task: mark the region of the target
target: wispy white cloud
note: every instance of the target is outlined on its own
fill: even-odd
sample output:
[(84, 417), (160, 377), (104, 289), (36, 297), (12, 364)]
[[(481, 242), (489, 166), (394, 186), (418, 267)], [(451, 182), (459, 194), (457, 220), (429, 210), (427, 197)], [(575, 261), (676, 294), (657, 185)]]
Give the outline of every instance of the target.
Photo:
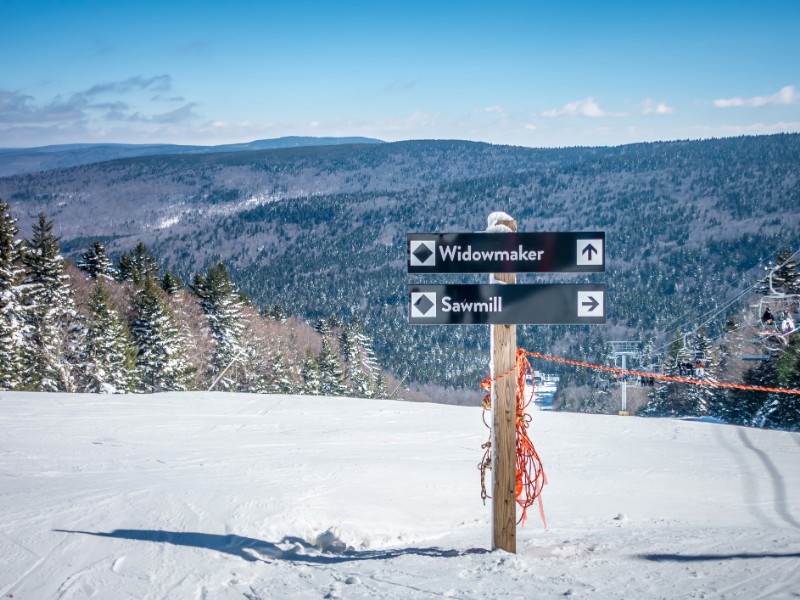
[(674, 113), (674, 108), (661, 101), (657, 102), (651, 98), (647, 98), (640, 106), (642, 115), (670, 115)]
[(106, 93), (119, 94), (127, 93), (138, 90), (145, 90), (163, 92), (171, 90), (172, 86), (172, 78), (168, 75), (157, 75), (157, 76), (146, 78), (139, 76), (133, 77), (120, 81), (97, 84), (93, 86), (82, 94), (89, 96), (93, 96)]
[(713, 106), (719, 108), (742, 107), (760, 107), (776, 105), (787, 105), (796, 104), (800, 99), (800, 95), (794, 86), (789, 85), (782, 88), (776, 93), (771, 95), (757, 96), (747, 98), (737, 97), (716, 99), (712, 101)]
[(720, 127), (722, 131), (722, 135), (766, 135), (780, 133), (795, 133), (800, 132), (800, 121), (788, 122), (784, 121), (780, 121), (775, 123), (764, 123), (760, 122), (742, 125), (728, 125)]
[(543, 112), (541, 116), (549, 118), (564, 116), (580, 116), (596, 118), (596, 117), (621, 116), (625, 116), (627, 113), (614, 113), (603, 110), (591, 95), (587, 98), (566, 104), (559, 108), (548, 110)]
[[(0, 90), (0, 123), (7, 123), (12, 125), (33, 124), (43, 125), (54, 123), (61, 127), (66, 127), (70, 124), (95, 122), (99, 120), (162, 123), (175, 123), (196, 116), (191, 110), (198, 105), (194, 103), (185, 103), (180, 108), (155, 114), (142, 112), (142, 105), (133, 108), (128, 100), (134, 94), (141, 92), (156, 92), (155, 96), (151, 97), (150, 102), (163, 102), (166, 98), (160, 93), (172, 91), (172, 78), (168, 75), (158, 75), (150, 78), (138, 76), (118, 81), (98, 83), (85, 90), (73, 94), (66, 98), (59, 96), (47, 102), (39, 102), (32, 96), (14, 91)], [(169, 97), (169, 103), (183, 99), (179, 97)]]
[(193, 112), (193, 108), (197, 107), (198, 103), (188, 103), (180, 108), (151, 116), (148, 120), (155, 123), (179, 123), (198, 116)]
[(0, 90), (0, 122), (11, 123), (52, 123), (62, 121), (74, 121), (84, 119), (85, 111), (89, 104), (88, 100), (81, 94), (76, 94), (67, 99), (57, 97), (47, 104), (39, 106), (34, 103), (35, 99), (31, 96), (12, 91)]

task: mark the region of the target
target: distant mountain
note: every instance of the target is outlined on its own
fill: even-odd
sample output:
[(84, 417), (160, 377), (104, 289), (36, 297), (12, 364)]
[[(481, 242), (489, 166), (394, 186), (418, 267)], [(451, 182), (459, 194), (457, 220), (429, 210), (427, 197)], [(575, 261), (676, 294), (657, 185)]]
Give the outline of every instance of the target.
[(302, 147), (354, 144), (370, 144), (383, 143), (382, 140), (362, 137), (307, 137), (291, 136), (272, 139), (258, 140), (247, 143), (229, 144), (214, 146), (200, 146), (159, 144), (147, 145), (125, 144), (71, 144), (19, 149), (11, 148), (0, 148), (0, 176), (5, 176), (37, 172), (83, 165), (123, 158), (158, 155), (202, 154)]
[(383, 364), (407, 381), (431, 382), (458, 387), (475, 385), (486, 373), (487, 330), (478, 326), (408, 326), (407, 283), (484, 282), (483, 276), (408, 276), (406, 272), (406, 232), (483, 231), (488, 213), (502, 209), (516, 218), (521, 231), (606, 231), (608, 272), (588, 277), (521, 276), (520, 281), (605, 281), (608, 286), (608, 326), (520, 327), (520, 346), (603, 361), (606, 340), (669, 340), (676, 330), (708, 322), (711, 333), (725, 322), (725, 312), (713, 313), (764, 274), (763, 263), (782, 247), (800, 248), (800, 134), (783, 135), (640, 144), (609, 148), (534, 149), (459, 141), (419, 141), (138, 157), (0, 179), (0, 196), (10, 203), (25, 236), (40, 210), (53, 219), (65, 249), (77, 256), (94, 239), (105, 241), (112, 255), (130, 250), (140, 239), (185, 278), (219, 259), (229, 264), (237, 281), (261, 305), (281, 304), (287, 313), (312, 319), (320, 316), (357, 314), (368, 326)]

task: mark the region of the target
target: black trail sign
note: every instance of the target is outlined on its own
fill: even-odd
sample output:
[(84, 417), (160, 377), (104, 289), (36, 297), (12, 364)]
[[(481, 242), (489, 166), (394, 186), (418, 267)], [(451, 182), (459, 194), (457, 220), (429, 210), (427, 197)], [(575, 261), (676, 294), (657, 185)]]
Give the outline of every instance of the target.
[(605, 232), (517, 232), (507, 233), (407, 233), (408, 273), (502, 273), (565, 272), (605, 272)]
[(606, 286), (602, 284), (531, 284), (509, 285), (487, 284), (447, 284), (443, 285), (409, 285), (409, 324), (601, 324), (606, 322)]

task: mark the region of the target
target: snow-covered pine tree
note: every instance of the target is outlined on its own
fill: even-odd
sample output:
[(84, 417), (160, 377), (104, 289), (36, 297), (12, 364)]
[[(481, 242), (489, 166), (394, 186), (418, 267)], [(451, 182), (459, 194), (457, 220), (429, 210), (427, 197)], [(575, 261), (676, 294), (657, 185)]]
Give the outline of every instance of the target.
[(151, 253), (143, 242), (139, 241), (134, 249), (130, 254), (126, 252), (121, 255), (119, 261), (116, 274), (117, 281), (124, 282), (132, 282), (138, 285), (142, 284), (148, 276), (156, 277), (160, 268), (158, 261), (155, 256)]
[[(648, 393), (648, 403), (641, 413), (647, 416), (667, 416), (677, 414), (683, 404), (679, 400), (682, 394), (686, 393), (685, 384), (669, 382), (652, 389)], [(675, 336), (663, 360), (665, 375), (676, 376), (681, 373), (679, 365), (684, 359), (685, 338), (681, 331), (676, 331)]]
[(131, 256), (132, 276), (133, 282), (138, 284), (142, 282), (149, 276), (156, 277), (160, 267), (157, 259), (149, 250), (143, 242), (139, 241), (135, 247)]
[(20, 285), (22, 277), (22, 270), (19, 265), (20, 243), (16, 237), (19, 231), (11, 214), (9, 205), (5, 204), (0, 197), (0, 390), (11, 390), (20, 385), (23, 367), (22, 358), (24, 324)]
[(134, 271), (132, 257), (127, 253), (120, 254), (120, 256), (116, 272), (116, 280), (120, 282), (134, 282)]
[[(716, 381), (716, 362), (713, 353), (713, 346), (705, 328), (703, 326), (695, 335), (693, 341), (693, 349), (694, 355), (693, 359), (694, 369), (693, 373), (687, 374), (696, 379), (711, 381)], [(705, 416), (711, 414), (717, 407), (717, 397), (716, 388), (703, 385), (688, 385), (689, 401), (687, 405), (687, 411), (691, 414), (698, 416)]]
[(240, 381), (244, 376), (241, 366), (245, 364), (247, 357), (247, 349), (243, 342), (243, 336), (245, 329), (245, 322), (242, 312), (244, 304), (223, 262), (207, 269), (205, 275), (196, 275), (193, 286), (193, 290), (200, 300), (200, 305), (207, 317), (214, 345), (213, 355), (210, 360), (209, 375), (213, 382), (221, 372), (226, 371), (223, 377), (217, 384), (216, 389), (237, 389)]
[(326, 336), (331, 334), (330, 320), (326, 318), (320, 317), (311, 323), (312, 328), (322, 335), (322, 336)]
[(166, 306), (161, 294), (163, 293), (152, 276), (148, 276), (144, 280), (134, 299), (136, 317), (131, 327), (131, 333), (137, 349), (136, 366), (141, 390), (148, 392), (165, 391), (186, 391), (195, 370), (186, 357), (184, 335)]
[(312, 349), (309, 347), (306, 351), (306, 356), (301, 371), (301, 376), (303, 380), (303, 386), (299, 393), (307, 395), (318, 395), (322, 393), (321, 376), (317, 360)]
[(131, 339), (127, 326), (114, 306), (108, 288), (98, 279), (89, 301), (85, 351), (83, 363), (87, 391), (99, 393), (120, 393), (135, 390), (136, 350)]
[(75, 391), (75, 369), (81, 349), (82, 327), (78, 324), (69, 277), (64, 260), (60, 253), (58, 240), (53, 233), (53, 225), (42, 212), (32, 229), (32, 236), (21, 254), (24, 267), (23, 290), (23, 303), (27, 328), (26, 335), (25, 366), (23, 386), (27, 389), (46, 391)]
[(379, 369), (376, 373), (375, 378), (375, 397), (380, 398), (388, 398), (389, 394), (388, 387), (388, 383), (386, 377), (383, 372)]
[[(766, 395), (762, 406), (753, 419), (753, 424), (759, 427), (800, 431), (800, 396), (788, 394), (771, 393)], [(770, 387), (780, 387), (792, 389), (800, 389), (800, 338), (793, 336), (789, 338), (788, 347), (778, 356), (772, 371), (772, 376), (768, 382)]]
[(342, 396), (347, 393), (347, 389), (339, 357), (334, 350), (329, 336), (324, 336), (322, 340), (322, 347), (317, 362), (319, 367), (321, 387), (321, 392), (323, 395), (336, 396)]
[(82, 254), (82, 261), (76, 266), (86, 272), (94, 279), (101, 278), (108, 280), (113, 280), (116, 271), (106, 253), (105, 245), (98, 241), (94, 241), (85, 253)]
[(348, 389), (347, 393), (357, 397), (371, 398), (376, 396), (377, 390), (377, 376), (380, 372), (376, 362), (369, 337), (365, 334), (359, 320), (355, 317), (350, 325), (342, 328), (340, 334), (340, 348), (344, 363), (344, 376)]
[(171, 270), (167, 269), (160, 282), (161, 288), (169, 295), (176, 293), (184, 288), (183, 283)]
[(270, 352), (269, 361), (271, 368), (266, 377), (266, 392), (274, 394), (287, 394), (293, 392), (293, 388), (289, 370), (286, 363), (286, 360), (282, 352), (279, 351), (273, 355)]

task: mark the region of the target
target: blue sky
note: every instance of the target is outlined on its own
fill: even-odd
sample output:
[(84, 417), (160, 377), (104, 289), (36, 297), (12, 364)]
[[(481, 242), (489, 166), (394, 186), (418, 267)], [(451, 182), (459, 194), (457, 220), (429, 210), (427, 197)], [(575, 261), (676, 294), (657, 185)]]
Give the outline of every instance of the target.
[(0, 148), (84, 142), (218, 144), (292, 135), (377, 137), (386, 140), (452, 138), (528, 146), (615, 145), (631, 142), (800, 131), (800, 1), (725, 1), (503, 2), (413, 0), (372, 2), (320, 1), (80, 1), (0, 0)]

